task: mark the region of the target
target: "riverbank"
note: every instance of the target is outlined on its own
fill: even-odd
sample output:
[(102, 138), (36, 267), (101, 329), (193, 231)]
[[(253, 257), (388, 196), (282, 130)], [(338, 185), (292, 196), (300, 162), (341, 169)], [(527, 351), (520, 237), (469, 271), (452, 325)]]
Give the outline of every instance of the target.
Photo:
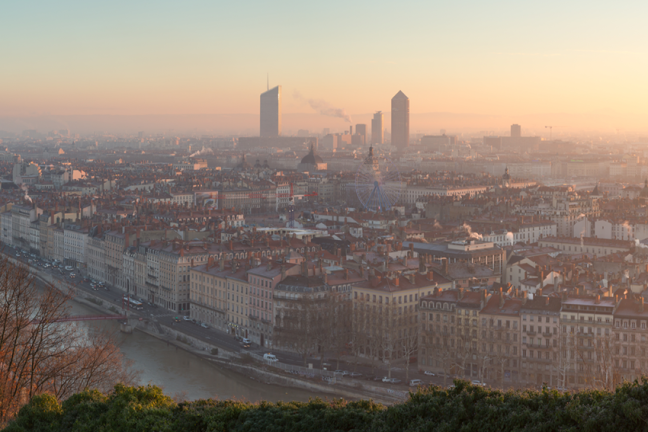
[[(328, 395), (335, 398), (341, 397), (352, 400), (365, 399), (372, 399), (380, 403), (389, 405), (404, 399), (399, 395), (393, 397), (377, 395), (373, 393), (350, 387), (339, 382), (335, 384), (329, 384), (316, 378), (302, 377), (286, 373), (281, 369), (259, 363), (249, 355), (232, 352), (212, 344), (207, 343), (151, 320), (137, 320), (133, 330), (161, 341), (186, 353), (208, 361), (218, 367), (238, 374), (242, 376), (268, 385), (301, 390)], [(81, 296), (73, 297), (74, 301), (101, 314), (114, 314), (113, 306), (106, 306), (102, 300), (88, 294), (85, 298)], [(218, 354), (211, 354), (212, 347), (218, 349)]]
[[(331, 372), (288, 365), (280, 363), (267, 364), (257, 355), (247, 352), (235, 352), (216, 343), (199, 338), (186, 333), (172, 322), (171, 326), (162, 324), (154, 317), (141, 317), (135, 312), (129, 312), (127, 316), (129, 327), (185, 352), (207, 361), (220, 368), (226, 369), (256, 381), (270, 385), (323, 394), (333, 397), (343, 397), (349, 399), (371, 399), (384, 404), (390, 404), (407, 400), (408, 392), (372, 385), (366, 382), (334, 376)], [(74, 301), (101, 314), (112, 315), (121, 314), (119, 308), (110, 301), (61, 281), (37, 269), (32, 270), (44, 282), (53, 283), (70, 294)]]

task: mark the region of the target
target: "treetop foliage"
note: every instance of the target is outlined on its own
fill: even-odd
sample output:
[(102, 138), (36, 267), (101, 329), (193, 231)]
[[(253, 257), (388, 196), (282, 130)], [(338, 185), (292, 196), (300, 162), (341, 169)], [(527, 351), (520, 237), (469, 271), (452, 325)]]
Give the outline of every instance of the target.
[(313, 399), (308, 402), (253, 403), (234, 400), (203, 400), (177, 403), (155, 386), (129, 387), (118, 384), (112, 393), (105, 395), (95, 390), (78, 393), (61, 403), (49, 394), (37, 395), (19, 411), (18, 417), (4, 430), (8, 432), (29, 431), (254, 431), (324, 432), (329, 431), (480, 431), (613, 431), (648, 430), (648, 379), (640, 382), (626, 383), (612, 392), (598, 390), (567, 393), (546, 389), (539, 391), (510, 391), (490, 390), (457, 380), (453, 389), (434, 387), (419, 388), (406, 402), (388, 407), (365, 400), (352, 402), (339, 399), (329, 400)]

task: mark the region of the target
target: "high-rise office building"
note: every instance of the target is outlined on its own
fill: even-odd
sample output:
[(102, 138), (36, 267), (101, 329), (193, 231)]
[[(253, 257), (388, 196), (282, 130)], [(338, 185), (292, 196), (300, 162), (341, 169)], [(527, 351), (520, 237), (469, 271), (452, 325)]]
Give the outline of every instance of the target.
[(372, 130), (371, 143), (374, 144), (383, 144), (384, 140), (383, 114), (380, 110), (379, 111), (374, 114), (371, 124), (371, 132)]
[(261, 94), (260, 99), (260, 137), (277, 137), (281, 135), (281, 86), (277, 86)]
[(365, 124), (357, 124), (356, 127), (356, 134), (365, 136), (366, 139), (367, 131), (367, 125)]
[(520, 138), (521, 136), (521, 126), (517, 124), (513, 124), (510, 128), (510, 134), (512, 138)]
[(400, 90), (391, 100), (391, 145), (398, 147), (409, 147), (409, 98)]

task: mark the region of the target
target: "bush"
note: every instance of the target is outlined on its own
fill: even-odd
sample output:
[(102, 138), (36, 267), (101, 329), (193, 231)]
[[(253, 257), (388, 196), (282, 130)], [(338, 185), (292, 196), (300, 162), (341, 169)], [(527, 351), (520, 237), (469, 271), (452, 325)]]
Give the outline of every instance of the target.
[(471, 431), (615, 431), (646, 430), (648, 415), (648, 382), (644, 378), (642, 382), (626, 383), (612, 392), (592, 390), (574, 393), (562, 393), (545, 389), (541, 391), (508, 391), (490, 390), (457, 380), (452, 390), (437, 387), (419, 388), (406, 402), (388, 407), (367, 400), (355, 401), (312, 399), (308, 402), (251, 403), (232, 400), (216, 401), (211, 399), (177, 403), (163, 394), (159, 388), (149, 386), (139, 387), (116, 386), (113, 394), (103, 395), (95, 391), (87, 391), (73, 396), (61, 404), (50, 396), (34, 397), (19, 413), (15, 421), (8, 426), (7, 431), (71, 431), (82, 430), (175, 431), (182, 430), (277, 431)]

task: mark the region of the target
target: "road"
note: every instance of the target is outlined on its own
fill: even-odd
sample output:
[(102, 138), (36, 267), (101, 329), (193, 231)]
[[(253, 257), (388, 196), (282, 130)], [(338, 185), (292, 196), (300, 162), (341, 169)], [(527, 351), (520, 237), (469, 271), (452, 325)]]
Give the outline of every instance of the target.
[[(143, 311), (135, 311), (131, 309), (130, 313), (145, 318), (152, 318), (162, 325), (174, 328), (188, 335), (227, 350), (237, 352), (249, 351), (261, 355), (270, 351), (255, 344), (249, 349), (243, 349), (239, 341), (233, 336), (223, 331), (213, 328), (206, 329), (191, 321), (174, 322), (174, 317), (181, 317), (178, 313), (144, 303)], [(49, 274), (61, 282), (73, 285), (79, 290), (88, 292), (122, 311), (122, 300), (123, 292), (115, 288), (91, 288), (91, 281), (77, 276), (71, 279), (70, 274), (75, 272), (63, 271), (63, 275), (59, 270), (54, 268), (43, 268), (44, 262), (37, 258), (27, 257), (21, 252), (19, 257), (15, 256), (18, 250), (6, 246), (3, 253), (27, 265), (38, 268), (38, 271)], [(356, 379), (366, 379), (381, 378), (388, 375), (387, 365), (382, 365), (373, 369), (369, 366), (362, 364), (355, 365), (351, 362), (340, 361), (339, 369), (349, 372), (358, 372), (363, 375)], [(304, 366), (303, 356), (293, 353), (274, 349), (270, 352), (276, 355), (279, 361), (286, 364), (297, 366)], [(428, 376), (418, 372), (415, 363), (410, 365), (409, 379), (421, 379), (424, 384), (443, 386), (443, 378)], [(401, 379), (401, 384), (384, 384), (379, 380), (371, 384), (384, 386), (399, 390), (405, 390), (409, 388), (406, 381), (404, 368), (392, 368), (391, 377)], [(336, 360), (325, 356), (325, 361), (331, 365), (328, 370), (338, 369), (338, 364)], [(306, 363), (312, 363), (314, 368), (320, 368), (320, 358), (310, 357)], [(452, 384), (452, 378), (447, 378), (446, 385)], [(30, 259), (34, 260), (31, 264), (27, 263)]]

